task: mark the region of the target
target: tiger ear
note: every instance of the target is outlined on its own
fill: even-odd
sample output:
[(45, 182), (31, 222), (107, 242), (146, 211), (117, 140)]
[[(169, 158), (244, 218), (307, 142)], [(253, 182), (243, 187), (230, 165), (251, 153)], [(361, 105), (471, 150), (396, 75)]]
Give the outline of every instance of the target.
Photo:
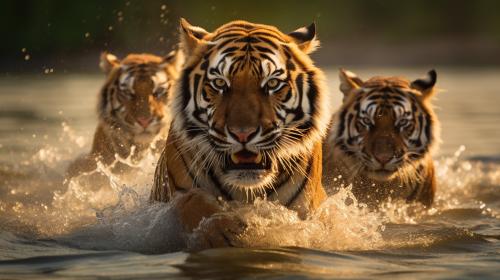
[(341, 68), (339, 71), (340, 86), (339, 87), (341, 91), (344, 95), (344, 98), (348, 96), (352, 91), (361, 87), (363, 83), (362, 79), (361, 79), (354, 73)]
[(319, 47), (320, 43), (316, 36), (316, 26), (313, 22), (310, 26), (304, 27), (298, 29), (288, 34), (294, 41), (298, 46), (304, 53), (309, 54), (315, 51)]
[(173, 50), (165, 56), (164, 55), (163, 60), (160, 66), (163, 67), (167, 67), (168, 65), (172, 65), (178, 72), (181, 69), (184, 62), (184, 55), (182, 51), (183, 50)]
[(110, 53), (106, 52), (102, 52), (100, 57), (100, 61), (99, 65), (102, 71), (106, 73), (106, 74), (110, 72), (114, 67), (118, 67), (120, 63), (119, 59), (114, 55)]
[(437, 79), (437, 75), (436, 71), (433, 69), (427, 73), (425, 77), (420, 78), (411, 82), (410, 87), (417, 90), (421, 92), (424, 98), (428, 97), (432, 95), (434, 91), (434, 87), (436, 83)]
[(180, 22), (180, 45), (186, 56), (190, 56), (196, 47), (203, 42), (203, 37), (210, 33), (200, 27), (194, 26), (181, 17)]

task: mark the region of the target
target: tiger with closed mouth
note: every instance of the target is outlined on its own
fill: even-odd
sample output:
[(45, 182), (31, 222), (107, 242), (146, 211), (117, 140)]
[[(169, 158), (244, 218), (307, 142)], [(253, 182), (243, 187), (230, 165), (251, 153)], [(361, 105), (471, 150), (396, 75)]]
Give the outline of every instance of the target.
[(418, 79), (411, 82), (403, 78), (393, 77), (375, 77), (364, 81), (352, 72), (340, 70), (340, 89), (344, 95), (342, 106), (335, 115), (324, 149), (323, 180), (325, 184), (339, 186), (352, 184), (352, 192), (359, 201), (375, 206), (389, 199), (403, 199), (407, 201), (417, 201), (427, 206), (432, 204), (436, 188), (435, 173), (432, 155), (440, 138), (439, 124), (431, 103), (437, 76), (434, 70), (428, 72), (425, 78)]
[(118, 156), (124, 159), (130, 157), (135, 160), (140, 159), (143, 152), (156, 144), (160, 150), (168, 131), (170, 116), (167, 108), (171, 99), (171, 89), (178, 75), (179, 68), (183, 62), (183, 54), (178, 51), (174, 51), (164, 57), (148, 54), (130, 54), (120, 61), (115, 55), (108, 53), (101, 53), (100, 66), (107, 77), (98, 97), (98, 115), (99, 121), (94, 136), (90, 153), (79, 158), (68, 167), (66, 177), (71, 178), (96, 169), (98, 160), (108, 166), (114, 164), (113, 172), (122, 173), (128, 170), (127, 166), (116, 161)]
[(186, 54), (186, 60), (175, 90), (173, 105), (173, 119), (166, 146), (158, 163), (151, 195), (151, 200), (166, 202), (178, 194), (187, 193), (187, 198), (176, 204), (183, 224), (187, 225), (187, 230), (192, 231), (203, 217), (207, 217), (220, 210), (214, 200), (200, 197), (200, 190), (209, 197), (227, 201), (250, 202), (257, 198), (266, 198), (295, 210), (303, 217), (312, 212), (326, 197), (321, 181), (321, 161), (322, 151), (321, 140), (325, 133), (330, 119), (329, 96), (325, 86), (323, 73), (313, 63), (308, 54), (315, 50), (319, 43), (315, 36), (315, 24), (285, 34), (272, 26), (240, 21), (229, 22), (210, 33), (181, 19), (181, 46)]

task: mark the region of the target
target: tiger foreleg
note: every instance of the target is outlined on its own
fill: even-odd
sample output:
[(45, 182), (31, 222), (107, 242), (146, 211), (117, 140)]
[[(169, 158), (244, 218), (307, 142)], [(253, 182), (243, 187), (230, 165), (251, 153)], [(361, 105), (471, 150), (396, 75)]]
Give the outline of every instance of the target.
[(244, 230), (246, 226), (241, 220), (234, 215), (226, 213), (215, 197), (199, 189), (192, 189), (173, 201), (173, 205), (175, 213), (182, 225), (182, 229), (186, 235), (188, 240), (188, 248), (191, 250), (200, 250), (209, 248), (237, 246), (238, 242), (238, 237)]

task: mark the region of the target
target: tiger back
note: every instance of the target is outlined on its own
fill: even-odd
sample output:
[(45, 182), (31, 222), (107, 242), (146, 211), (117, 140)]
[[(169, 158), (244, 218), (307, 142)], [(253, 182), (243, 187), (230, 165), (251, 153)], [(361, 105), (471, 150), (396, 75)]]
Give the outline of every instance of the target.
[(335, 115), (324, 149), (323, 180), (326, 184), (338, 187), (352, 185), (352, 192), (359, 201), (375, 207), (388, 199), (402, 199), (409, 202), (418, 201), (429, 207), (433, 201), (436, 185), (432, 154), (439, 141), (439, 123), (431, 105), (437, 75), (434, 70), (428, 72), (426, 77), (411, 82), (403, 78), (393, 77), (376, 77), (364, 81), (352, 72), (340, 70), (340, 88), (344, 95), (343, 105)]
[[(181, 44), (186, 55), (186, 61), (177, 85), (173, 106), (174, 116), (165, 149), (157, 165), (151, 200), (164, 202), (169, 201), (178, 193), (185, 193), (193, 189), (202, 189), (219, 200), (249, 202), (257, 198), (267, 198), (297, 211), (304, 218), (326, 198), (321, 181), (322, 138), (325, 134), (330, 117), (329, 98), (322, 71), (314, 65), (308, 54), (315, 50), (319, 43), (316, 38), (314, 25), (299, 29), (287, 35), (272, 26), (234, 20), (210, 33), (181, 19)], [(197, 219), (207, 215), (207, 210)]]

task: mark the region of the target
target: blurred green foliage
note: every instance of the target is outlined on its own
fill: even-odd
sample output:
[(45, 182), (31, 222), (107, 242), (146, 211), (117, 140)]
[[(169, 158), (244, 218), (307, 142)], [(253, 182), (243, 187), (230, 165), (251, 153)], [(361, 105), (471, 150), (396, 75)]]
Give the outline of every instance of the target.
[(58, 0), (5, 0), (0, 2), (0, 28), (5, 40), (0, 46), (0, 56), (7, 61), (24, 57), (21, 50), (25, 47), (32, 56), (83, 55), (102, 50), (111, 50), (120, 53), (148, 51), (166, 53), (177, 38), (176, 32), (179, 18), (184, 17), (194, 24), (211, 30), (230, 20), (241, 19), (275, 25), (284, 31), (290, 31), (314, 21), (318, 24), (319, 37), (324, 42), (341, 42), (345, 41), (362, 42), (366, 40), (395, 44), (408, 44), (430, 40), (460, 39), (485, 41), (489, 43), (500, 44), (500, 1), (488, 0), (465, 1), (439, 0), (402, 1), (396, 0), (293, 0), (287, 1), (255, 0), (247, 1), (211, 0), (199, 1), (191, 0), (165, 1), (151, 0), (147, 1), (97, 0), (78, 1)]

